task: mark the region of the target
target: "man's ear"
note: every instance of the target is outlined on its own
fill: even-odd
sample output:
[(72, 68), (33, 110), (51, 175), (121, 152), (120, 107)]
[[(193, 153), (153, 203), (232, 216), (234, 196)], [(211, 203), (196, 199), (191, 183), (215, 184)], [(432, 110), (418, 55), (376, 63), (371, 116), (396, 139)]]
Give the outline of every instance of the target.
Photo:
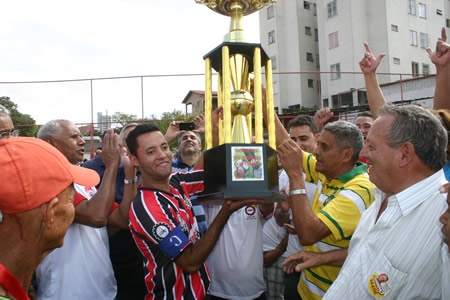
[(43, 221), (45, 228), (50, 228), (52, 225), (54, 221), (55, 209), (54, 209), (59, 200), (56, 196), (55, 198), (54, 198), (42, 206), (43, 208)]
[(139, 167), (139, 162), (136, 156), (129, 153), (128, 155), (130, 160), (130, 161), (134, 167)]
[(353, 158), (354, 150), (351, 148), (346, 148), (348, 149), (344, 149), (343, 154), (343, 162), (348, 162), (353, 160)]
[(43, 140), (46, 142), (53, 146), (54, 146), (54, 139), (51, 137), (47, 137)]
[(415, 155), (415, 150), (414, 145), (410, 142), (406, 142), (404, 143), (398, 147), (398, 151), (402, 154), (401, 155), (399, 162), (399, 166), (401, 167), (404, 167), (410, 164), (413, 159), (414, 159)]

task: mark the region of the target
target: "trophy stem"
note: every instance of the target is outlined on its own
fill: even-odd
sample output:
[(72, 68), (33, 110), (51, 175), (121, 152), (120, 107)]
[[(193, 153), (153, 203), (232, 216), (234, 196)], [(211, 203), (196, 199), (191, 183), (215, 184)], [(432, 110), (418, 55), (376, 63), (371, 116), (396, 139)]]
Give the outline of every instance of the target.
[(243, 28), (243, 4), (240, 2), (234, 2), (230, 5), (231, 11), (230, 18), (231, 16), (230, 24), (229, 33), (224, 36), (224, 42), (247, 42), (244, 29)]

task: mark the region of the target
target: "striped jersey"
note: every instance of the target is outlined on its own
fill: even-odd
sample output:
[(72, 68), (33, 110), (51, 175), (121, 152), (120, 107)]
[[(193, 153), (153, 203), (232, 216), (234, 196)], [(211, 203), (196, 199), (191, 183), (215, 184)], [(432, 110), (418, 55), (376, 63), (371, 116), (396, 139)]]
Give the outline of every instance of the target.
[[(315, 171), (316, 159), (311, 153), (303, 152), (303, 168), (306, 175), (305, 180), (318, 185), (313, 201), (312, 208), (315, 214), (331, 231), (330, 235), (312, 245), (303, 247), (305, 251), (318, 252), (325, 252), (344, 248), (348, 248), (351, 237), (354, 232), (363, 212), (371, 205), (374, 200), (374, 186), (370, 181), (366, 172), (368, 166), (358, 162), (354, 168), (348, 172), (330, 181), (322, 174)], [(337, 277), (341, 267), (326, 265), (322, 265), (317, 267), (307, 269), (302, 272), (301, 279), (298, 286), (298, 291), (303, 299), (321, 299), (332, 283)]]
[(130, 212), (130, 229), (137, 245), (144, 257), (145, 271), (145, 282), (148, 292), (145, 299), (203, 299), (209, 286), (210, 280), (209, 272), (205, 263), (197, 272), (190, 274), (184, 271), (175, 263), (175, 259), (190, 245), (196, 242), (200, 237), (197, 223), (193, 214), (190, 196), (203, 191), (203, 171), (195, 171), (188, 173), (173, 173), (170, 178), (171, 188), (170, 193), (155, 189), (143, 187), (139, 188), (138, 194), (131, 205)]

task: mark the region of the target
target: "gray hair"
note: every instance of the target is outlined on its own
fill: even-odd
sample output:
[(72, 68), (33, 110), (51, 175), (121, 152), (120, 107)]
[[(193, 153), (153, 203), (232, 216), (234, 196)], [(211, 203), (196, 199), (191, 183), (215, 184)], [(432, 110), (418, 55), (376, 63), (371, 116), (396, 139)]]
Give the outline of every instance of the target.
[(138, 123), (128, 123), (122, 128), (120, 132), (119, 139), (120, 145), (125, 146), (126, 144), (126, 140), (125, 133), (127, 129), (131, 127), (135, 127), (139, 125)]
[(41, 127), (37, 134), (37, 138), (44, 140), (48, 137), (51, 137), (56, 138), (62, 134), (63, 129), (62, 124), (65, 123), (72, 123), (71, 121), (63, 119), (56, 119), (47, 122)]
[(394, 148), (399, 146), (404, 143), (409, 142), (413, 144), (416, 153), (422, 162), (431, 169), (437, 171), (445, 165), (446, 161), (446, 155), (448, 139), (446, 130), (439, 119), (426, 109), (415, 105), (398, 106), (392, 105), (385, 105), (380, 108), (379, 116), (386, 115), (391, 115), (395, 117), (390, 130), (386, 138), (389, 146)]
[(327, 123), (322, 130), (326, 130), (330, 132), (335, 136), (338, 148), (342, 150), (350, 148), (353, 149), (353, 162), (356, 163), (359, 158), (360, 152), (364, 146), (364, 139), (362, 134), (358, 127), (352, 123), (342, 120)]
[[(197, 139), (200, 146), (202, 142), (201, 141), (201, 137), (199, 133), (198, 132), (194, 132), (192, 131), (197, 137)], [(182, 138), (186, 132), (185, 132), (181, 134), (179, 134), (178, 139), (178, 144), (179, 146), (182, 140)]]
[(5, 107), (2, 105), (0, 105), (0, 115), (8, 115), (8, 116), (10, 115), (10, 111)]

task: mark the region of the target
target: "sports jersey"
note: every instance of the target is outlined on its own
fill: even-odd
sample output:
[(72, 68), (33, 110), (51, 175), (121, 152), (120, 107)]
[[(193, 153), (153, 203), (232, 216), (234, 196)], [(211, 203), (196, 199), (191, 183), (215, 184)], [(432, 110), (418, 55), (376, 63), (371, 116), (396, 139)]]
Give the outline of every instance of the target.
[[(48, 255), (44, 259), (38, 267), (36, 272), (37, 294), (37, 299), (51, 299), (55, 300), (64, 299), (115, 299), (117, 291), (117, 285), (109, 255), (109, 249), (108, 236), (106, 227), (97, 228), (77, 223), (73, 223), (69, 228), (65, 236), (63, 247), (54, 250)], [(95, 187), (86, 187), (76, 184), (74, 184), (77, 193), (75, 197), (78, 200), (74, 202), (75, 207), (82, 199), (90, 199), (96, 192)]]
[[(317, 184), (317, 189), (313, 202), (312, 209), (315, 214), (331, 231), (330, 235), (312, 245), (303, 247), (305, 251), (316, 252), (324, 252), (348, 247), (350, 240), (363, 212), (371, 205), (374, 200), (374, 185), (370, 182), (366, 172), (368, 166), (358, 162), (354, 168), (348, 172), (330, 181), (322, 174), (315, 170), (316, 160), (312, 154), (305, 152), (303, 154), (303, 169), (306, 175), (305, 180), (309, 182)], [(303, 299), (321, 299), (339, 273), (340, 267), (328, 265), (324, 265), (316, 267), (305, 269), (302, 273), (298, 288), (299, 293)]]
[[(199, 230), (201, 234), (205, 232), (207, 230), (207, 226), (206, 221), (205, 212), (202, 205), (201, 204), (198, 200), (196, 195), (192, 195), (190, 199), (192, 204), (192, 208), (199, 227)], [(183, 162), (180, 155), (178, 158), (173, 160), (172, 163), (172, 172), (187, 172), (193, 169), (194, 166), (190, 166)]]
[(145, 271), (145, 281), (148, 292), (145, 299), (203, 299), (208, 289), (210, 280), (208, 270), (205, 263), (198, 271), (190, 274), (186, 272), (175, 263), (175, 259), (189, 246), (197, 241), (200, 237), (197, 223), (193, 214), (191, 207), (190, 195), (196, 194), (203, 191), (203, 171), (194, 171), (189, 173), (173, 173), (170, 178), (170, 192), (144, 187), (138, 188), (138, 194), (130, 207), (130, 229), (137, 245), (144, 257)]

